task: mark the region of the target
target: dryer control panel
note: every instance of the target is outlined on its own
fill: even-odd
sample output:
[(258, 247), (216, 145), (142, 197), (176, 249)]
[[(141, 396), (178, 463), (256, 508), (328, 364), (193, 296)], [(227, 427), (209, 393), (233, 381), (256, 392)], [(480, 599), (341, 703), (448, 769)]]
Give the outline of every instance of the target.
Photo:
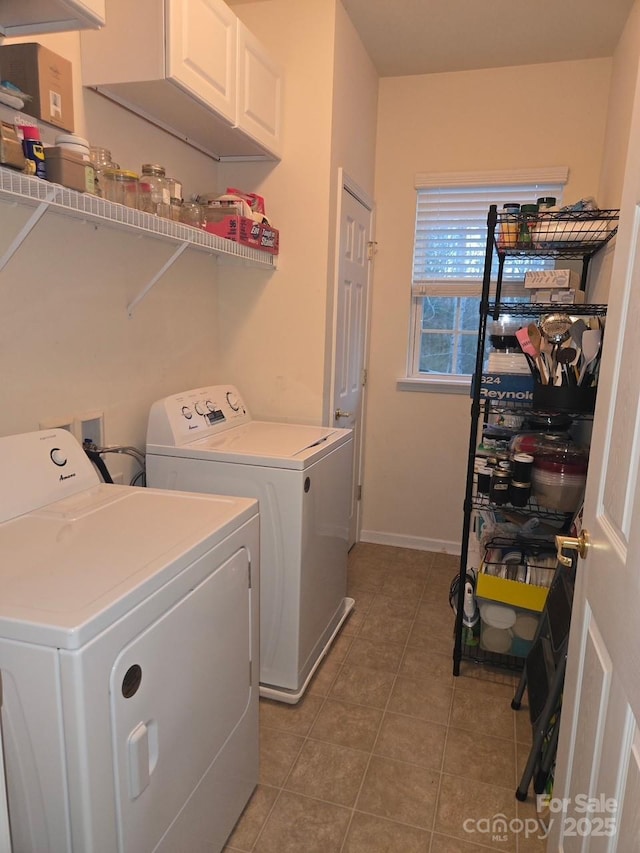
[(161, 399), (153, 404), (150, 410), (147, 433), (147, 445), (181, 446), (195, 440), (217, 434), (229, 428), (251, 421), (250, 413), (236, 388), (230, 385), (218, 385), (194, 389)]
[(99, 484), (101, 479), (79, 443), (71, 433), (61, 428), (43, 431), (0, 437), (0, 468), (3, 474), (0, 487), (0, 523), (69, 497)]

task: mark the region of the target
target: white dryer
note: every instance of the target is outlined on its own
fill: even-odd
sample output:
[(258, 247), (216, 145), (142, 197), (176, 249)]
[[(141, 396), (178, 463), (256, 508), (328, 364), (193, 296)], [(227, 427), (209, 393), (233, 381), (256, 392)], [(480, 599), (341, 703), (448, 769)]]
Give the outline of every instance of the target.
[(301, 698), (314, 672), (354, 603), (346, 594), (349, 521), (352, 494), (353, 442), (352, 430), (253, 420), (236, 388), (225, 384), (186, 391), (155, 402), (150, 411), (147, 435), (147, 479), (155, 487), (253, 497), (259, 499), (261, 532), (260, 694), (293, 704)]
[(258, 771), (258, 656), (259, 526), (256, 501), (102, 484), (77, 440), (62, 429), (0, 438), (0, 669), (2, 680), (2, 724), (13, 851), (47, 853), (132, 853), (220, 850), (257, 783)]

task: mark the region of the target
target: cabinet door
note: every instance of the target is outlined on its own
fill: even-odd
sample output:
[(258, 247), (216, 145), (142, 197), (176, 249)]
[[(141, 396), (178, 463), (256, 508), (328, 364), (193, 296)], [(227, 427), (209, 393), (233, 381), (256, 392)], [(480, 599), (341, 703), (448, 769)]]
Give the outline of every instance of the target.
[(237, 18), (229, 7), (221, 0), (166, 0), (166, 76), (198, 99), (208, 104), (231, 122), (235, 123), (236, 77), (235, 59)]
[(99, 28), (105, 24), (105, 0), (52, 0), (33, 2), (25, 2), (25, 0), (5, 0), (0, 5), (0, 35), (15, 36), (54, 32), (77, 30), (88, 28)]
[(280, 153), (281, 143), (281, 99), (282, 75), (280, 70), (269, 57), (260, 42), (242, 23), (238, 20), (237, 101), (237, 125), (277, 157)]

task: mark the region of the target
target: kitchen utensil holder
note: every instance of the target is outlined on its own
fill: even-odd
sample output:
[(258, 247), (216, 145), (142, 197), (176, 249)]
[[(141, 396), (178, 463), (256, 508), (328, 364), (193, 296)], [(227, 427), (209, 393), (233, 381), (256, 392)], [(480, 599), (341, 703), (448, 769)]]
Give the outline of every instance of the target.
[(597, 386), (584, 387), (544, 385), (539, 383), (535, 383), (533, 393), (533, 404), (534, 408), (584, 413), (593, 413), (595, 409)]

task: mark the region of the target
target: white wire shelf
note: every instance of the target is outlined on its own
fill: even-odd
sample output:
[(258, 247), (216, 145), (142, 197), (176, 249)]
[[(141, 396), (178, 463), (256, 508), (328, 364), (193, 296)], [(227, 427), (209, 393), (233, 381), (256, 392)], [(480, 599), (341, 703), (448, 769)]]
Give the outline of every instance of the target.
[(129, 313), (146, 294), (173, 262), (187, 249), (204, 252), (226, 261), (237, 262), (250, 266), (272, 270), (276, 268), (277, 256), (266, 252), (231, 241), (199, 229), (110, 202), (91, 194), (79, 192), (0, 166), (0, 201), (10, 201), (33, 206), (35, 211), (12, 243), (0, 258), (0, 271), (5, 266), (43, 215), (49, 210), (74, 218), (156, 238), (176, 245), (177, 249), (169, 260), (129, 306)]

